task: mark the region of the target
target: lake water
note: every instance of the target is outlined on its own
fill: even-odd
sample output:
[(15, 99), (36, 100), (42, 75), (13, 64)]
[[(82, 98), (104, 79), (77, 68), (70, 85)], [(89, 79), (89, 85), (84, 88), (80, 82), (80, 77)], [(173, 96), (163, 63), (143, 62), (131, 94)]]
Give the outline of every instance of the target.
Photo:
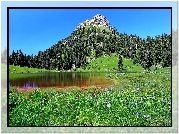
[(61, 88), (75, 86), (83, 87), (90, 86), (107, 86), (115, 84), (110, 80), (105, 78), (105, 75), (108, 73), (91, 73), (71, 72), (62, 72), (56, 73), (56, 72), (54, 73), (38, 73), (20, 74), (10, 74), (9, 76), (10, 80), (9, 82), (9, 86), (17, 86), (20, 88), (28, 89), (29, 88), (43, 88), (52, 87)]

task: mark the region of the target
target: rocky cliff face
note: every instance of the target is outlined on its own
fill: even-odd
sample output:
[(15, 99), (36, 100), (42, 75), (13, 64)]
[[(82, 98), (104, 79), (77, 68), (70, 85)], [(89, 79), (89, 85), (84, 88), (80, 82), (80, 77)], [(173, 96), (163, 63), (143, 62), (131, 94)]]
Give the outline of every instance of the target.
[(83, 27), (89, 25), (93, 26), (94, 27), (105, 27), (111, 30), (114, 28), (112, 26), (106, 18), (106, 17), (100, 14), (96, 14), (92, 19), (88, 19), (84, 22), (79, 24), (77, 27), (77, 29), (81, 27)]

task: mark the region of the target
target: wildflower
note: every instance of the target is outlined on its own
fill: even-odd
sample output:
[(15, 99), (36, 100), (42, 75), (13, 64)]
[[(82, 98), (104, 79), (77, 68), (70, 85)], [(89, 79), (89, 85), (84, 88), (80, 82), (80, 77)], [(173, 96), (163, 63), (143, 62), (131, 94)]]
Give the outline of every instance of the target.
[(139, 90), (139, 88), (137, 88), (136, 87), (135, 92), (138, 92)]
[(107, 108), (110, 108), (111, 105), (109, 101), (107, 104)]
[(147, 117), (144, 113), (143, 117), (144, 115), (145, 120), (149, 121), (151, 119), (150, 115), (147, 115)]
[(143, 100), (142, 96), (141, 98), (141, 102)]
[(152, 99), (155, 99), (155, 96), (153, 96)]
[(49, 125), (52, 123), (49, 119), (48, 124)]
[(152, 118), (148, 115), (146, 119), (148, 121)]
[(164, 104), (166, 102), (166, 98), (165, 97), (162, 101)]
[(140, 115), (139, 111), (138, 113), (137, 111), (136, 117), (138, 118)]
[(24, 120), (22, 120), (21, 124), (24, 124)]
[(153, 94), (154, 97), (155, 92), (151, 93)]
[(96, 94), (94, 93), (91, 95), (94, 97), (96, 97)]
[(137, 102), (135, 103), (130, 107), (135, 108), (137, 107)]
[(88, 100), (92, 99), (92, 98), (89, 94), (88, 96)]
[(133, 105), (136, 107), (137, 107), (137, 102)]
[(171, 102), (168, 102), (169, 108), (171, 108)]
[(96, 112), (95, 114), (97, 117), (98, 113), (98, 112)]
[(147, 97), (147, 101), (148, 100), (153, 97)]
[(109, 94), (111, 92), (109, 90), (105, 93)]
[(97, 100), (96, 102), (97, 106), (99, 103)]

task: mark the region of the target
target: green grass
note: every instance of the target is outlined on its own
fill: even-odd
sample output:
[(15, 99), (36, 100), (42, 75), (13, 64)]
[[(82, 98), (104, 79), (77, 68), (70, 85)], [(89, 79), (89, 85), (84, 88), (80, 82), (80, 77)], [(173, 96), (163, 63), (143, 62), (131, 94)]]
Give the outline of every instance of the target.
[(97, 72), (106, 72), (110, 71), (117, 70), (118, 59), (117, 56), (113, 55), (111, 57), (109, 56), (103, 56), (99, 58), (98, 58), (90, 63), (85, 67), (78, 68), (77, 71), (88, 72), (88, 71)]
[[(114, 54), (110, 55), (112, 56), (102, 56), (96, 59), (90, 63), (85, 67), (78, 68), (77, 71), (80, 72), (119, 72), (119, 71), (118, 70), (118, 55)], [(140, 73), (144, 71), (144, 70), (141, 65), (136, 64), (136, 65), (133, 64), (133, 60), (131, 59), (129, 59), (123, 58), (123, 70), (121, 71), (120, 72), (124, 72)], [(160, 71), (165, 72), (163, 71), (167, 72), (170, 71), (170, 68), (159, 68), (155, 71), (158, 72), (162, 72)], [(154, 71), (154, 67), (150, 67), (151, 71)]]
[(10, 73), (31, 73), (44, 72), (58, 72), (56, 70), (52, 70), (42, 69), (33, 68), (23, 67), (11, 65), (10, 64), (9, 69)]
[(79, 87), (74, 87), (63, 90), (56, 90), (55, 88), (51, 88), (47, 91), (38, 89), (35, 91), (27, 93), (17, 93), (12, 91), (9, 95), (10, 100), (9, 101), (11, 107), (10, 110), (10, 125), (13, 126), (171, 126), (171, 116), (170, 112), (171, 98), (171, 80), (170, 73), (160, 72), (154, 72), (150, 73), (120, 73), (122, 74), (111, 73), (109, 77), (116, 81), (116, 85), (102, 90), (96, 90), (96, 87), (88, 87), (88, 91), (82, 91)]

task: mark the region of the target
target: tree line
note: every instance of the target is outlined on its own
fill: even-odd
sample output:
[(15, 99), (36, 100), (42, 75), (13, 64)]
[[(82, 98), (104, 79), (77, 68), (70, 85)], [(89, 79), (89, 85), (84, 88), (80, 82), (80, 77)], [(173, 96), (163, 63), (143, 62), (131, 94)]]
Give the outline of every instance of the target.
[(43, 68), (51, 70), (66, 70), (78, 68), (82, 66), (86, 66), (90, 62), (103, 55), (109, 55), (113, 53), (119, 54), (120, 63), (117, 63), (120, 69), (122, 64), (120, 56), (127, 58), (133, 59), (134, 64), (141, 64), (144, 69), (150, 69), (151, 66), (156, 66), (160, 63), (162, 67), (171, 67), (172, 59), (171, 54), (172, 50), (172, 42), (171, 35), (164, 34), (156, 36), (153, 38), (149, 36), (145, 39), (143, 39), (136, 35), (128, 35), (125, 33), (119, 33), (115, 28), (111, 31), (105, 28), (95, 27), (91, 27), (87, 27), (79, 28), (72, 32), (70, 36), (60, 41), (44, 51), (39, 51), (37, 55), (29, 55), (23, 54), (22, 50), (13, 51), (9, 58), (9, 64), (24, 67), (26, 66), (29, 67), (42, 69)]

